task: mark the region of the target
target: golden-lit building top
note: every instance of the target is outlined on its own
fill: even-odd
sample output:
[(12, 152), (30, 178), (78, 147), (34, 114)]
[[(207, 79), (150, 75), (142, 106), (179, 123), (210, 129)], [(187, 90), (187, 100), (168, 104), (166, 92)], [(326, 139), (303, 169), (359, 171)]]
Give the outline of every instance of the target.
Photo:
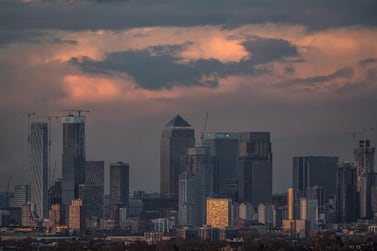
[(224, 229), (230, 226), (231, 224), (231, 199), (225, 198), (207, 198), (206, 206), (206, 223), (207, 225), (211, 225), (211, 227), (216, 228)]

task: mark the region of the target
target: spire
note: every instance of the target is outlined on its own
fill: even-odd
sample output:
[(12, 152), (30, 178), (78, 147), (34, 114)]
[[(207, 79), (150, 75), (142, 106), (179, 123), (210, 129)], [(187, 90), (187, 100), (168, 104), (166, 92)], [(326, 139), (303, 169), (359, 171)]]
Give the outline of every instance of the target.
[(164, 126), (166, 127), (190, 127), (192, 126), (179, 115), (177, 115)]

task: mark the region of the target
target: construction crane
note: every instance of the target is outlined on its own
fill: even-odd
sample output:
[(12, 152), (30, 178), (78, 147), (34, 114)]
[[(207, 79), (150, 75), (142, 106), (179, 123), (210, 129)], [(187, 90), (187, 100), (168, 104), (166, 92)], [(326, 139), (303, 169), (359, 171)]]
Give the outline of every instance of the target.
[(206, 112), (206, 114), (204, 124), (200, 137), (202, 145), (203, 145), (203, 142), (206, 130), (208, 118), (208, 112)]
[(91, 112), (89, 110), (75, 109), (68, 109), (63, 111), (71, 112), (69, 113), (72, 114), (72, 112), (75, 112), (79, 115), (77, 116), (81, 116), (82, 111), (83, 112), (87, 112), (85, 113)]

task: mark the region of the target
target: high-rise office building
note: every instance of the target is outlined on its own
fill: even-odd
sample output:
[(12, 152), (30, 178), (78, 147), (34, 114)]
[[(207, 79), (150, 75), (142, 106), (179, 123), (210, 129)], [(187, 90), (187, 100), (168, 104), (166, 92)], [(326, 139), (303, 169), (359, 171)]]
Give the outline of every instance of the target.
[(238, 151), (239, 133), (234, 133), (217, 132), (213, 133), (205, 133), (203, 140), (203, 145), (209, 149), (210, 164), (213, 169), (212, 173), (213, 177), (213, 192), (214, 196), (219, 197), (226, 197), (231, 198), (236, 201), (238, 200), (238, 184), (237, 175), (238, 155)]
[(206, 197), (213, 197), (213, 170), (209, 160), (209, 152), (207, 147), (196, 147), (194, 148), (188, 148), (186, 155), (186, 168), (187, 172), (191, 172), (197, 176), (199, 180), (199, 191), (198, 200), (200, 213), (199, 214), (199, 225), (205, 224), (206, 214)]
[(359, 193), (362, 188), (361, 187), (361, 178), (367, 174), (368, 173), (373, 173), (374, 171), (374, 159), (375, 147), (371, 147), (370, 142), (369, 140), (360, 140), (359, 142), (359, 146), (353, 150), (354, 156), (354, 164), (356, 169), (357, 181), (357, 190)]
[(201, 204), (200, 181), (200, 177), (192, 173), (188, 173), (184, 172), (183, 174), (179, 175), (179, 183), (178, 214), (178, 223), (183, 226), (194, 226), (194, 227), (202, 225), (202, 223), (200, 220)]
[(224, 229), (231, 226), (232, 225), (231, 216), (231, 212), (232, 200), (228, 198), (207, 198), (206, 215), (206, 224), (212, 226), (210, 227), (214, 228)]
[(85, 179), (84, 184), (89, 185), (93, 185), (104, 186), (104, 161), (86, 161), (85, 164)]
[(23, 204), (31, 202), (31, 185), (17, 185), (15, 186), (14, 199), (14, 207), (22, 208)]
[(129, 164), (122, 162), (118, 162), (110, 164), (110, 203), (111, 217), (115, 222), (116, 226), (119, 226), (119, 217), (121, 208), (128, 208), (129, 202)]
[(84, 172), (85, 164), (85, 116), (75, 116), (71, 114), (70, 115), (62, 117), (63, 131), (63, 145), (62, 168), (62, 208), (64, 212), (64, 222), (68, 223), (69, 206), (72, 200), (78, 198), (79, 194), (79, 184), (84, 184), (85, 178), (85, 170)]
[(104, 200), (104, 161), (86, 161), (85, 166), (85, 180), (84, 184), (79, 184), (79, 197), (82, 201), (82, 205), (85, 210), (85, 214), (87, 221), (87, 226), (90, 226), (89, 221), (94, 218), (98, 219), (103, 216)]
[(359, 214), (360, 218), (372, 218), (371, 203), (371, 187), (376, 184), (374, 169), (374, 159), (375, 147), (371, 147), (369, 140), (360, 140), (358, 148), (354, 148), (354, 163), (356, 170), (356, 189), (359, 194)]
[(178, 115), (166, 124), (161, 133), (160, 148), (160, 191), (163, 197), (178, 199), (178, 177), (184, 170), (184, 165), (187, 148), (192, 148), (195, 144), (194, 128), (179, 115)]
[(314, 199), (318, 201), (318, 207), (319, 213), (322, 213), (325, 209), (324, 188), (320, 186), (310, 186), (306, 188), (306, 198), (309, 199)]
[(337, 188), (336, 197), (336, 218), (337, 222), (347, 223), (352, 222), (357, 220), (358, 214), (358, 198), (356, 190), (356, 184), (357, 180), (356, 173), (356, 168), (352, 164), (348, 163), (340, 163), (337, 169), (337, 177), (336, 184)]
[(336, 194), (336, 174), (338, 159), (337, 157), (317, 156), (302, 156), (298, 157), (293, 157), (293, 188), (301, 192), (303, 197), (306, 197), (306, 188), (312, 186), (320, 186), (324, 187), (325, 197), (326, 202), (329, 198), (329, 194)]
[(41, 220), (48, 217), (48, 143), (48, 124), (40, 122), (35, 122), (31, 124), (31, 132), (30, 136), (31, 148), (31, 169), (32, 173), (31, 196), (31, 201), (34, 203), (36, 216)]
[(245, 132), (240, 133), (239, 150), (239, 164), (237, 176), (238, 176), (240, 202), (249, 202), (256, 206), (260, 203), (269, 203), (272, 199), (272, 156), (270, 136), (270, 132)]

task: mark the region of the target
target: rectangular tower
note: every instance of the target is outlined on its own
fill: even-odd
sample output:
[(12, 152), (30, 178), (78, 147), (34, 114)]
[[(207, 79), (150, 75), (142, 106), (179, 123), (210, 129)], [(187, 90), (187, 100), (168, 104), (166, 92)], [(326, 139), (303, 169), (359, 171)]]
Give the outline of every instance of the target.
[(210, 164), (213, 168), (213, 192), (214, 196), (219, 197), (228, 197), (234, 200), (238, 200), (237, 170), (238, 158), (238, 152), (239, 134), (230, 132), (215, 132), (213, 133), (205, 133), (203, 141), (203, 145), (209, 149), (210, 160)]
[(306, 197), (306, 188), (312, 186), (322, 186), (324, 189), (325, 197), (325, 201), (327, 201), (329, 197), (329, 194), (336, 194), (336, 174), (338, 159), (338, 157), (318, 156), (301, 156), (299, 157), (293, 157), (293, 188), (302, 194), (303, 197)]
[(249, 202), (256, 206), (260, 203), (269, 203), (272, 199), (272, 156), (270, 136), (270, 132), (245, 132), (240, 133), (239, 154), (239, 163), (237, 177), (238, 175), (240, 202)]
[(209, 225), (213, 228), (225, 229), (231, 226), (232, 225), (231, 218), (231, 212), (232, 200), (228, 198), (207, 198), (206, 215), (206, 224)]
[(64, 213), (64, 222), (68, 223), (68, 214), (71, 201), (78, 198), (79, 194), (79, 185), (84, 184), (85, 178), (85, 116), (80, 116), (69, 115), (62, 117), (63, 131), (63, 145), (62, 168), (62, 205)]
[(342, 223), (347, 223), (356, 221), (358, 217), (358, 198), (356, 190), (356, 179), (357, 181), (356, 172), (356, 168), (352, 164), (348, 163), (341, 163), (337, 168), (337, 174), (336, 189), (337, 187), (336, 196), (336, 214), (337, 222)]
[[(160, 150), (160, 190), (162, 197), (171, 198), (178, 200), (178, 176), (184, 172), (184, 164), (187, 148), (192, 148), (195, 144), (194, 128), (179, 115), (178, 115), (166, 124), (161, 133)], [(174, 208), (177, 209), (177, 204)]]
[(30, 136), (31, 148), (31, 167), (32, 173), (31, 196), (31, 201), (34, 203), (36, 216), (41, 220), (48, 217), (48, 123), (36, 122), (31, 124), (31, 132)]
[(116, 226), (119, 226), (119, 216), (121, 208), (128, 208), (129, 202), (129, 164), (122, 162), (118, 162), (110, 164), (110, 203), (111, 217), (115, 222)]

